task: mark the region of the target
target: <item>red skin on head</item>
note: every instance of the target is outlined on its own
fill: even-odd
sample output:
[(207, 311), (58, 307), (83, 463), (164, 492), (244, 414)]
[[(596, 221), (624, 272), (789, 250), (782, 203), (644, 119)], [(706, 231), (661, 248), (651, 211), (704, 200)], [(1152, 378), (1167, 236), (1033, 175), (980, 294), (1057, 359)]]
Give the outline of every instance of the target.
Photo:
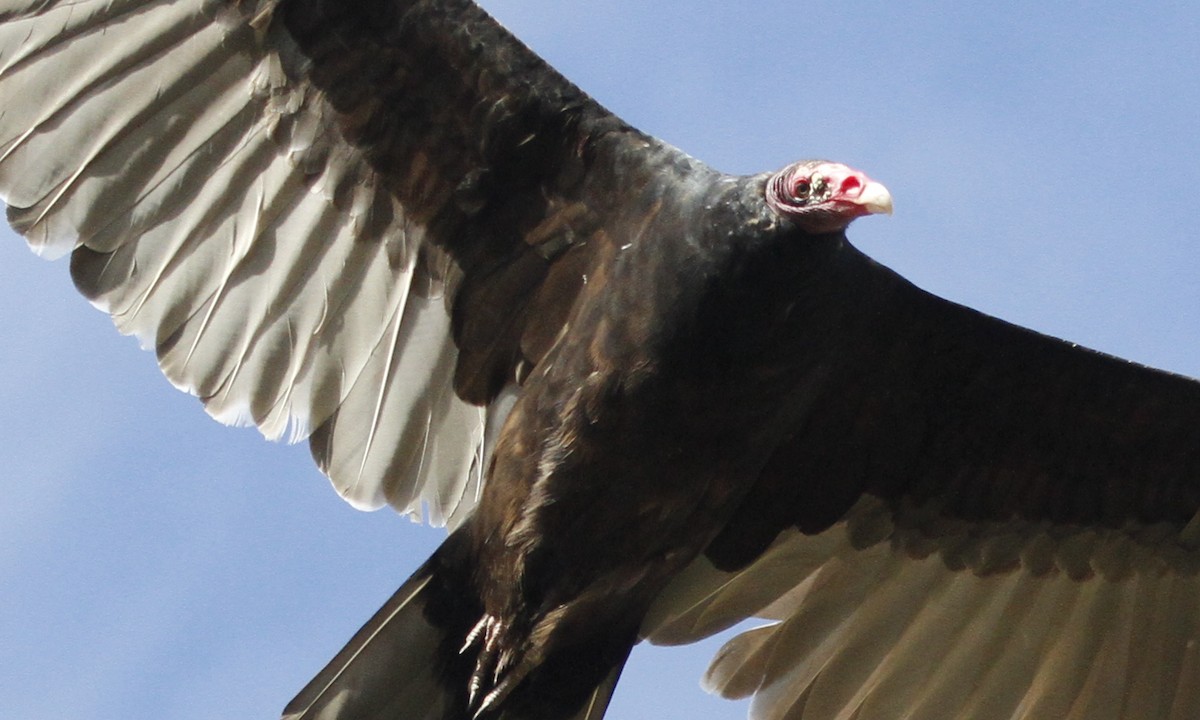
[(765, 199), (772, 209), (793, 222), (807, 232), (814, 234), (842, 231), (856, 218), (875, 213), (892, 213), (891, 196), (883, 185), (872, 180), (864, 174), (842, 164), (825, 161), (806, 161), (791, 165), (777, 173), (768, 180), (765, 191)]

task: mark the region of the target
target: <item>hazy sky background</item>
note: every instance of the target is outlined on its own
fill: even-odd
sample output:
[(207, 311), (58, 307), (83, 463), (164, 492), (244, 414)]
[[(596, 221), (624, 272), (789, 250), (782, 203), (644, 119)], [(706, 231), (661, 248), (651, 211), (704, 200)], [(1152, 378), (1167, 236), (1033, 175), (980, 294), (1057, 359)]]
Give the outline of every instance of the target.
[[(748, 2), (491, 0), (483, 4), (558, 69), (625, 119), (723, 170), (749, 174), (814, 155), (845, 161), (890, 186), (897, 215), (860, 221), (849, 232), (853, 242), (928, 290), (1050, 334), (1193, 376), (1200, 375), (1200, 243), (1195, 219), (1200, 181), (1200, 5), (1193, 3), (1012, 2), (1004, 4), (756, 1)], [(0, 247), (0, 486), (0, 717), (15, 720), (270, 719), (440, 541), (443, 532), (410, 524), (389, 511), (361, 514), (340, 501), (309, 461), (307, 448), (266, 444), (251, 430), (222, 428), (161, 378), (152, 359), (73, 292), (65, 263), (43, 263), (6, 229)], [(635, 651), (609, 715), (613, 719), (734, 720), (746, 707), (707, 697), (696, 686), (716, 643), (700, 648)]]

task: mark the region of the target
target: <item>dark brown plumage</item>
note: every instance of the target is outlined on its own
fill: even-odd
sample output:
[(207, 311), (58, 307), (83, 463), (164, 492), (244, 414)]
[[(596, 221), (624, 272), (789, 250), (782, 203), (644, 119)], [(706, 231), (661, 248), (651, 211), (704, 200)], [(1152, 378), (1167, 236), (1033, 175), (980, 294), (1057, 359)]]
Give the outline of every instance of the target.
[[(893, 552), (879, 585), (934, 555), (950, 570), (1121, 581), (1138, 571), (1113, 556), (1130, 546), (1159, 558), (1159, 578), (1194, 575), (1200, 453), (1191, 439), (1200, 417), (1200, 385), (1076, 348), (925, 294), (849, 246), (843, 231), (854, 217), (891, 208), (881, 187), (841, 165), (814, 161), (755, 177), (727, 177), (622, 123), (551, 70), (470, 2), (375, 0), (353, 4), (285, 1), (194, 6), (167, 36), (180, 46), (210, 31), (221, 48), (145, 107), (220, 96), (222, 86), (254, 88), (189, 154), (184, 137), (206, 123), (165, 123), (160, 148), (117, 154), (131, 121), (65, 152), (84, 172), (100, 174), (114, 156), (125, 162), (122, 179), (92, 198), (66, 169), (27, 181), (8, 173), (12, 224), (33, 238), (74, 234), (73, 274), (82, 292), (120, 317), (152, 316), (129, 330), (151, 338), (169, 375), (221, 412), (225, 402), (265, 428), (299, 417), (310, 426), (313, 454), (350, 500), (412, 509), (431, 494), (457, 527), (444, 545), (284, 711), (293, 718), (600, 718), (630, 646), (643, 635), (675, 640), (759, 613), (786, 621), (821, 606), (822, 583), (811, 565), (730, 600), (721, 594), (809, 536), (846, 532), (851, 551)], [(733, 693), (770, 687), (780, 671), (736, 643), (724, 685)], [(465, 410), (459, 400), (488, 408), (489, 433), (459, 437), (458, 457), (442, 466), (437, 441)], [(426, 334), (439, 338), (414, 392), (400, 363), (425, 350)], [(230, 191), (212, 191), (204, 155), (231, 159)], [(2, 17), (13, 23), (55, 14), (62, 6), (40, 4)], [(128, 69), (117, 62), (80, 94), (90, 99)], [(441, 303), (451, 318), (441, 334), (421, 330)], [(802, 712), (815, 676), (784, 699)], [(467, 516), (470, 481), (486, 476), (478, 506)], [(258, 178), (282, 178), (252, 203)], [(169, 252), (150, 241), (165, 226), (169, 237)], [(223, 193), (193, 202), (190, 188)], [(403, 418), (387, 403), (405, 395)], [(140, 12), (119, 3), (110, 18)], [(79, 22), (81, 34), (110, 19)], [(331, 280), (314, 271), (328, 257)], [(192, 74), (213, 86), (193, 91)]]

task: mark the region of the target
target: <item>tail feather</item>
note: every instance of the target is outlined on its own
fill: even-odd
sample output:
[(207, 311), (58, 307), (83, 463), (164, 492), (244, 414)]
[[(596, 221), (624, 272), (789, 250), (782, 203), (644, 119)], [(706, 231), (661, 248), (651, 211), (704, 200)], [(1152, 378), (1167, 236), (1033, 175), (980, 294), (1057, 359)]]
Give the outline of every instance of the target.
[(427, 563), (412, 576), (285, 708), (282, 720), (394, 720), (442, 720), (446, 715), (445, 691), (434, 662), (444, 641), (444, 631), (428, 620), (425, 612), (432, 575), (431, 563)]
[[(602, 720), (605, 714), (623, 667), (623, 663), (612, 669), (602, 682), (591, 692), (584, 703), (574, 715), (562, 718), (562, 720)], [(539, 717), (532, 717), (517, 710), (506, 710), (501, 712), (497, 720), (543, 720)]]
[(624, 665), (624, 660), (615, 667), (601, 684), (597, 686), (582, 708), (580, 713), (570, 720), (602, 720), (612, 696)]
[(602, 720), (628, 653), (614, 656), (612, 649), (586, 654), (581, 647), (551, 657), (500, 706), (475, 718), (468, 708), (468, 688), (475, 661), (474, 653), (462, 651), (465, 639), (483, 613), (462, 579), (470, 575), (452, 568), (445, 545), (409, 579), (285, 708), (282, 720)]

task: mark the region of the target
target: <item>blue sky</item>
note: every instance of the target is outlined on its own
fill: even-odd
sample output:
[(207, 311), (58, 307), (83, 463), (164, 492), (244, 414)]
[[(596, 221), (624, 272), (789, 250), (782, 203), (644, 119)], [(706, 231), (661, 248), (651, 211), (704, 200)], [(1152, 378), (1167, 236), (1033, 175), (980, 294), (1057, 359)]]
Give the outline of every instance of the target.
[[(856, 166), (891, 187), (897, 215), (860, 221), (850, 231), (852, 242), (929, 290), (1038, 330), (1192, 376), (1200, 375), (1200, 239), (1195, 220), (1200, 172), (1200, 7), (1194, 3), (802, 3), (779, 0), (753, 2), (491, 0), (484, 5), (567, 76), (627, 120), (727, 172), (758, 172), (804, 157), (828, 157)], [(17, 720), (271, 718), (441, 540), (441, 532), (411, 524), (389, 512), (359, 513), (340, 501), (310, 463), (306, 448), (264, 443), (252, 430), (222, 428), (162, 379), (152, 359), (73, 292), (65, 263), (43, 263), (6, 230), (0, 246), (0, 486), (0, 717)], [(715, 644), (635, 653), (609, 717), (673, 720), (742, 718), (746, 707), (707, 697), (696, 686)]]

